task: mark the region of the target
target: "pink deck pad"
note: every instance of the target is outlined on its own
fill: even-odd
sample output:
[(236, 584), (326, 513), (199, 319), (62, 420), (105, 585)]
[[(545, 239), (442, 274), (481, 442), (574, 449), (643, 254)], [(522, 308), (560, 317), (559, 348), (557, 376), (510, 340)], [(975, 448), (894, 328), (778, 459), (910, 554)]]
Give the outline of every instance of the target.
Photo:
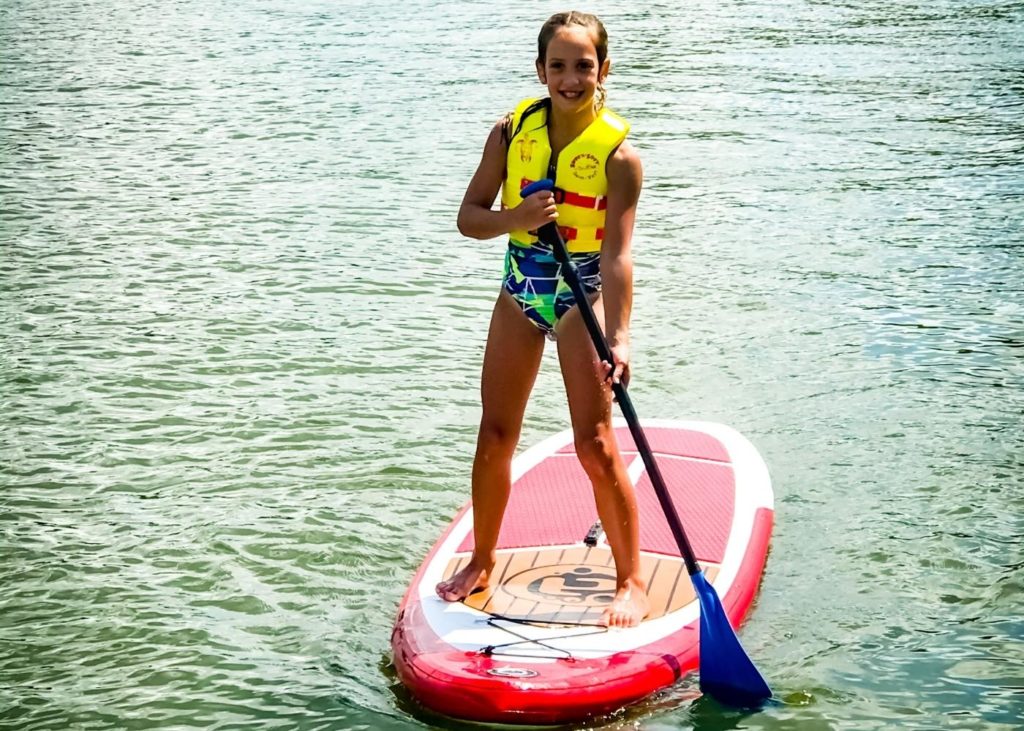
[[(698, 561), (719, 563), (723, 560), (732, 524), (735, 493), (734, 475), (731, 466), (669, 458), (661, 459), (655, 454), (661, 474), (668, 488), (681, 522)], [(662, 510), (649, 476), (645, 471), (636, 487), (640, 524), (640, 550), (679, 556), (680, 552)]]
[[(735, 488), (733, 473), (725, 447), (710, 435), (689, 431), (649, 428), (645, 432), (698, 560), (717, 563), (722, 561), (731, 526)], [(579, 543), (597, 518), (591, 485), (570, 444), (529, 470), (514, 484), (498, 541), (498, 549)], [(670, 555), (680, 555), (648, 475), (644, 472), (637, 486), (637, 499), (640, 518), (641, 550)], [(616, 433), (627, 466), (638, 456), (627, 428), (619, 428)], [(460, 552), (473, 550), (473, 541), (470, 533), (458, 548)]]
[[(692, 457), (723, 462), (729, 462), (728, 452), (722, 443), (710, 435), (702, 432), (674, 428), (670, 429), (664, 428), (650, 427), (643, 430), (653, 453), (658, 454)], [(615, 434), (621, 453), (637, 452), (637, 448), (628, 427), (615, 428)], [(562, 448), (558, 453), (575, 453), (574, 445), (570, 444)]]

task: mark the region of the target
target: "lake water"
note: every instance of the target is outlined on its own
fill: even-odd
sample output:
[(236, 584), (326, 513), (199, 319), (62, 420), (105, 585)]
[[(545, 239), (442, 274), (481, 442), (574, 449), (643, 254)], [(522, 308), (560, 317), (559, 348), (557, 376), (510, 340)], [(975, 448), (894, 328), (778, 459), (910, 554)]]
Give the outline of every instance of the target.
[[(453, 219), (491, 123), (522, 97), (543, 92), (531, 73), (536, 33), (553, 3), (152, 0), (6, 0), (0, 8), (0, 335), (0, 727), (14, 729), (419, 729), (457, 726), (419, 711), (390, 669), (389, 632), (399, 598), (427, 549), (466, 497), (478, 415), (478, 375), (489, 311), (498, 287), (504, 243), (460, 238)], [(629, 119), (647, 173), (635, 241), (634, 400), (640, 415), (728, 422), (755, 442), (772, 469), (778, 522), (760, 596), (740, 637), (779, 697), (773, 706), (746, 716), (694, 698), (694, 678), (595, 727), (611, 729), (1018, 729), (1024, 708), (1024, 4), (981, 0), (592, 3), (611, 33), (610, 105)], [(549, 349), (524, 428), (524, 446), (568, 425), (554, 350)]]

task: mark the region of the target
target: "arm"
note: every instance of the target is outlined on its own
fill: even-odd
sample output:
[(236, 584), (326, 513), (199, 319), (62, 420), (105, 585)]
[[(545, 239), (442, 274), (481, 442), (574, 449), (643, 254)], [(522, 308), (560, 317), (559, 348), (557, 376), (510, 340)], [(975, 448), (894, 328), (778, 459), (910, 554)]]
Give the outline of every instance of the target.
[(458, 213), (457, 223), (459, 231), (465, 236), (477, 239), (488, 239), (517, 230), (532, 230), (557, 217), (554, 196), (550, 191), (541, 191), (530, 196), (514, 208), (494, 210), (492, 206), (504, 179), (507, 149), (502, 132), (504, 120), (499, 120), (489, 134), (480, 163), (468, 186)]
[(614, 368), (609, 365), (612, 382), (629, 381), (629, 328), (633, 291), (631, 242), (637, 207), (642, 185), (642, 167), (637, 151), (626, 141), (610, 157), (607, 167), (609, 185), (605, 229), (600, 262), (605, 319), (605, 333), (615, 361)]

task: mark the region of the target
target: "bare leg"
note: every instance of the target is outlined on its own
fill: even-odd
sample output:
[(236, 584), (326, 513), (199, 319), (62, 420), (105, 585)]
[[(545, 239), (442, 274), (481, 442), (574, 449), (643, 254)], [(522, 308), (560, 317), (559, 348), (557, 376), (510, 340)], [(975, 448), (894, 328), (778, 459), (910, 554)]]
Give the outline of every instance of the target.
[[(578, 309), (573, 307), (560, 321), (558, 327), (558, 351), (574, 431), (577, 454), (593, 485), (598, 516), (606, 533), (616, 566), (616, 593), (613, 602), (605, 611), (601, 621), (609, 627), (626, 627), (638, 625), (649, 612), (646, 588), (640, 572), (638, 514), (634, 490), (618, 450), (612, 426), (612, 391), (604, 382), (601, 366)], [(599, 295), (594, 301), (595, 314), (601, 323), (603, 307)]]
[(525, 315), (509, 294), (502, 290), (493, 310), (484, 358), (481, 391), (483, 409), (472, 475), (472, 497), (475, 547), (469, 564), (451, 578), (436, 585), (437, 594), (446, 601), (458, 601), (487, 586), (495, 561), (495, 551), (502, 519), (511, 489), (511, 460), (518, 442), (527, 401), (539, 369), (545, 341), (543, 334)]

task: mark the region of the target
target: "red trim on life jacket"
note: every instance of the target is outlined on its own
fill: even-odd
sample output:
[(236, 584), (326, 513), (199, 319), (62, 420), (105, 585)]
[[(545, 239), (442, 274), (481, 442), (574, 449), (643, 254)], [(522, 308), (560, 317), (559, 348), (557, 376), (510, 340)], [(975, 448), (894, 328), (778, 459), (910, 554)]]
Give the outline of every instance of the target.
[[(555, 187), (552, 191), (555, 197), (556, 204), (567, 204), (582, 208), (594, 210), (606, 210), (607, 206), (607, 198), (604, 196), (599, 196), (593, 197), (579, 194)], [(520, 185), (521, 190), (536, 181), (532, 181), (522, 177)]]
[[(566, 241), (574, 240), (578, 234), (578, 230), (577, 228), (565, 226), (558, 227), (563, 239)], [(595, 239), (599, 241), (603, 241), (604, 235), (604, 228), (597, 228), (595, 231)]]

